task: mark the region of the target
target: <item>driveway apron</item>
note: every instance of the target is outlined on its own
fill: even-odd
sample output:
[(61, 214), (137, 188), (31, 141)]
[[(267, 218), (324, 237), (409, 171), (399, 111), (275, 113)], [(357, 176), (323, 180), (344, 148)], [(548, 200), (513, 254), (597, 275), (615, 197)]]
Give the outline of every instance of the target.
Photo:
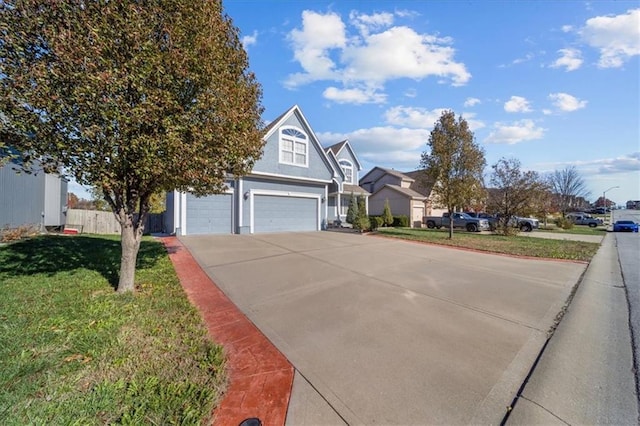
[[(587, 265), (576, 263), (513, 258), (383, 238), (331, 232), (314, 232), (253, 235), (195, 236), (180, 237), (207, 274), (293, 364), (297, 372), (296, 380), (304, 380), (310, 389), (338, 418), (349, 424), (428, 424), (499, 423), (547, 338), (547, 333)], [(295, 384), (287, 424), (315, 424), (320, 420), (302, 407), (309, 398), (296, 399)]]

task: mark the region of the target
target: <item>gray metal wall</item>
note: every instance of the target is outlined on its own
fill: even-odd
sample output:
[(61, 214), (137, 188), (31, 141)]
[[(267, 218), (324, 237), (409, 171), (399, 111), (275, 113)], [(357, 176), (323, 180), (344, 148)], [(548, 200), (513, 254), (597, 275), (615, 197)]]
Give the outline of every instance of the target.
[(0, 168), (0, 227), (4, 227), (15, 228), (24, 225), (31, 225), (40, 226), (43, 222), (43, 215), (45, 208), (45, 177), (44, 173), (34, 174), (29, 175), (24, 173), (18, 174), (13, 170), (14, 164), (11, 162)]

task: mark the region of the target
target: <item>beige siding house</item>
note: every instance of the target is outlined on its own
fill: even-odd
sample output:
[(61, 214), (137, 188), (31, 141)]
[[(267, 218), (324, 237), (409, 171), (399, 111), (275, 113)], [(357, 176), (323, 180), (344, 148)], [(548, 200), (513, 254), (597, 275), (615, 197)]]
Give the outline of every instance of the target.
[(369, 215), (382, 215), (385, 203), (388, 199), (393, 216), (404, 215), (409, 217), (411, 227), (421, 227), (425, 216), (434, 214), (439, 215), (444, 210), (432, 208), (430, 197), (432, 184), (427, 183), (423, 176), (425, 172), (420, 170), (406, 173), (402, 173), (395, 170), (375, 167), (360, 179), (360, 186), (372, 194), (369, 198)]

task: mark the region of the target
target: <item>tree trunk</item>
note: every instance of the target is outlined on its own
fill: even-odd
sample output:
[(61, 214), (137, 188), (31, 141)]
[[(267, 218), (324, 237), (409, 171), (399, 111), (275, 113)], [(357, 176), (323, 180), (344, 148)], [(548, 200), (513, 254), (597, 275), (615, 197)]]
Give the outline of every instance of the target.
[(138, 254), (143, 232), (143, 226), (135, 226), (138, 221), (134, 221), (133, 215), (121, 212), (119, 216), (123, 219), (121, 222), (121, 261), (119, 279), (117, 290), (118, 293), (124, 293), (133, 291), (135, 287), (135, 273)]
[(452, 239), (453, 237), (454, 224), (453, 211), (450, 211), (449, 214), (449, 239)]

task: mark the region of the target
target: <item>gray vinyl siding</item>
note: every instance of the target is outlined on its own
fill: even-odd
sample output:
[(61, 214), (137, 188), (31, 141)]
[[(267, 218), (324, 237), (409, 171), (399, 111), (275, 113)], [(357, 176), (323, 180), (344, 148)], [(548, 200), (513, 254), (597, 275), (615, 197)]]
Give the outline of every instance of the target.
[(164, 232), (169, 233), (175, 232), (175, 227), (178, 225), (174, 223), (175, 215), (174, 197), (177, 195), (174, 191), (171, 191), (166, 194), (165, 203), (165, 210), (163, 220), (164, 228)]
[[(320, 144), (313, 140), (313, 132), (300, 121), (295, 113), (288, 119), (267, 138), (261, 159), (256, 162), (253, 168), (254, 172), (268, 173), (283, 176), (290, 176), (294, 178), (302, 178), (329, 181), (333, 178), (333, 170)], [(293, 126), (301, 130), (307, 135), (308, 145), (308, 167), (303, 167), (280, 163), (279, 152), (279, 129), (284, 126)]]
[(45, 177), (44, 173), (37, 174), (39, 175), (22, 173), (18, 174), (12, 169), (12, 162), (0, 168), (0, 227), (4, 227), (15, 228), (24, 225), (41, 226), (43, 221), (42, 215), (45, 210)]

